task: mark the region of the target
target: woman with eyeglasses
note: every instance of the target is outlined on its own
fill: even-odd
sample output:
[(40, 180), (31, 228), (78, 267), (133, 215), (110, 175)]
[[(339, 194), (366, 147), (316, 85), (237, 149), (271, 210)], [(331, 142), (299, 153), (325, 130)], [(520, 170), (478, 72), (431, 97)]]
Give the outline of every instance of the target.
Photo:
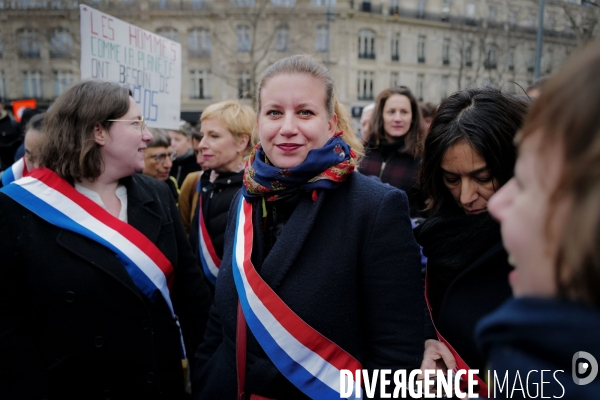
[(250, 107), (243, 105), (238, 101), (225, 101), (208, 106), (201, 114), (201, 130), (202, 138), (198, 146), (204, 160), (202, 167), (207, 169), (201, 176), (197, 184), (197, 190), (200, 194), (191, 224), (189, 240), (197, 255), (210, 287), (214, 290), (223, 253), (224, 238), (231, 201), (242, 186), (244, 163), (244, 158), (251, 150), (250, 138), (255, 125), (256, 115)]
[(423, 124), (419, 105), (415, 97), (406, 86), (398, 86), (389, 88), (380, 93), (375, 103), (375, 109), (371, 118), (370, 125), (369, 139), (366, 144), (366, 154), (359, 167), (361, 173), (368, 176), (376, 176), (383, 182), (405, 191), (408, 197), (411, 217), (415, 218), (420, 216), (421, 201), (417, 187), (417, 178), (419, 167), (419, 161), (416, 157), (418, 142), (420, 138)]
[(191, 355), (201, 340), (207, 319), (210, 294), (185, 236), (174, 200), (163, 183), (142, 174), (148, 144), (152, 139), (139, 108), (128, 89), (110, 82), (84, 81), (70, 87), (56, 99), (45, 118), (38, 168), (29, 175), (6, 186), (0, 192), (0, 369), (0, 398), (21, 399), (45, 398), (52, 399), (180, 399), (184, 397), (186, 355)]
[(179, 189), (176, 178), (170, 175), (170, 172), (177, 153), (171, 146), (172, 141), (165, 130), (155, 128), (150, 129), (153, 138), (147, 145), (145, 153), (143, 174), (150, 176), (154, 178), (165, 182), (169, 188), (176, 202), (178, 202), (179, 194)]

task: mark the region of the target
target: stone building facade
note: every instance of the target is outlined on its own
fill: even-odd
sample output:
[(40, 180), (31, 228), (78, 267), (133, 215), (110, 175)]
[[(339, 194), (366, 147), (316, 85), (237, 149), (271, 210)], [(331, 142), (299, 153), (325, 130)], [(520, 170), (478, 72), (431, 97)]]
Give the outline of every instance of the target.
[[(469, 85), (494, 84), (510, 92), (518, 93), (533, 82), (536, 34), (539, 17), (537, 0), (243, 0), (89, 0), (86, 4), (182, 44), (183, 61), (182, 82), (182, 111), (197, 113), (213, 102), (234, 98), (244, 98), (251, 105), (259, 76), (270, 63), (291, 54), (304, 53), (316, 55), (330, 68), (336, 81), (339, 98), (346, 106), (358, 109), (373, 100), (381, 90), (393, 85), (407, 85), (420, 100), (436, 103), (454, 91)], [(46, 106), (69, 85), (79, 79), (79, 1), (12, 1), (0, 0), (0, 95), (10, 100), (33, 97)], [(544, 42), (541, 74), (553, 73), (575, 47), (595, 34), (598, 9), (578, 0), (547, 0), (544, 16)]]

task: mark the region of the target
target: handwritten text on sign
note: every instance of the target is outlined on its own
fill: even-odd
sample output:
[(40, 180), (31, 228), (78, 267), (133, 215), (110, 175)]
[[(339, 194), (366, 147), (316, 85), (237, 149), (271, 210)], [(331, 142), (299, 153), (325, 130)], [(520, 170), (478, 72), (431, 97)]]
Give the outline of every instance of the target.
[(149, 126), (175, 129), (179, 128), (181, 93), (181, 44), (172, 41), (84, 5), (80, 5), (81, 25), (81, 79), (97, 79), (119, 83), (130, 88)]

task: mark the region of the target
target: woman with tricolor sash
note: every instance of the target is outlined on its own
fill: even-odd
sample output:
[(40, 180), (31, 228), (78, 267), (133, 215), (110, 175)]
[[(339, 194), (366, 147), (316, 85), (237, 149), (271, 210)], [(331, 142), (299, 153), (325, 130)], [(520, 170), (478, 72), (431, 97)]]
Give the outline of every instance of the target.
[(127, 88), (109, 82), (85, 81), (69, 87), (54, 103), (47, 114), (43, 128), (44, 136), (38, 159), (40, 167), (0, 191), (0, 376), (0, 398), (21, 399), (181, 399), (184, 395), (186, 354), (192, 354), (203, 336), (211, 296), (185, 236), (174, 200), (164, 183), (138, 173), (144, 168), (144, 152), (151, 137), (139, 108)]
[(25, 176), (28, 176), (33, 169), (37, 167), (37, 163), (36, 159), (43, 136), (42, 127), (45, 114), (41, 113), (33, 116), (27, 124), (24, 139), (24, 149), (25, 155), (19, 159), (7, 169), (0, 174), (1, 178), (0, 187), (7, 185)]
[[(427, 259), (426, 278), (426, 296), (429, 317), (426, 321), (426, 343), (422, 369), (435, 369), (437, 364), (444, 371), (457, 367), (461, 369), (478, 369), (482, 378), (485, 362), (478, 351), (474, 338), (475, 325), (482, 317), (496, 308), (511, 295), (507, 277), (511, 269), (500, 236), (500, 228), (487, 211), (489, 198), (512, 177), (517, 153), (513, 141), (528, 108), (528, 103), (524, 100), (491, 87), (471, 88), (454, 93), (440, 104), (425, 140), (420, 177), (420, 185), (427, 199), (427, 210), (431, 215), (414, 231)], [(481, 381), (480, 389), (486, 391)]]
[[(423, 348), (423, 302), (419, 249), (412, 234), (407, 197), (403, 192), (354, 172), (363, 149), (353, 130), (349, 116), (334, 96), (334, 82), (327, 68), (310, 56), (293, 56), (278, 61), (267, 69), (258, 88), (257, 144), (249, 157), (241, 192), (233, 199), (225, 240), (224, 250), (207, 334), (197, 353), (192, 393), (195, 399), (269, 398), (274, 399), (340, 399), (340, 370), (411, 369), (418, 368)], [(361, 393), (361, 384), (352, 382), (352, 399)]]
[(202, 138), (197, 148), (204, 159), (203, 168), (207, 168), (196, 183), (196, 191), (199, 195), (190, 230), (190, 242), (197, 255), (210, 288), (214, 289), (223, 253), (223, 244), (231, 202), (242, 185), (244, 159), (252, 148), (250, 139), (255, 122), (256, 115), (252, 109), (236, 100), (230, 100), (210, 105), (201, 113), (201, 130)]

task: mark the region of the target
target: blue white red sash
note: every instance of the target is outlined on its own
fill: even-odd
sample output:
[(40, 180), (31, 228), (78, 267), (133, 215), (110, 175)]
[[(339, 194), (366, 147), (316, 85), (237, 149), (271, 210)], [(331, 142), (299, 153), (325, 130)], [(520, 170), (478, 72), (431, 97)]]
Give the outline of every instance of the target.
[[(48, 168), (34, 169), (29, 176), (16, 181), (12, 184), (2, 188), (2, 192), (23, 206), (51, 224), (87, 237), (112, 250), (123, 265), (140, 291), (154, 303), (161, 295), (168, 306), (175, 321), (179, 325), (173, 309), (170, 293), (174, 278), (174, 268), (164, 254), (144, 235), (132, 226), (113, 216), (96, 203), (79, 192), (66, 181)], [(182, 358), (186, 358), (183, 339), (181, 336)]]
[[(432, 310), (428, 296), (429, 283), (428, 282), (428, 269), (426, 269), (425, 292), (424, 294), (427, 306), (432, 323), (439, 341), (445, 344), (455, 359), (456, 365), (454, 372), (461, 370), (470, 371), (471, 369), (448, 341), (440, 333), (434, 323)], [(474, 391), (477, 393), (483, 398), (487, 398), (488, 388), (486, 384), (476, 373), (474, 376), (479, 386), (480, 387)], [(462, 391), (466, 391), (467, 382), (465, 380), (461, 385), (461, 389), (465, 389)]]
[(212, 284), (214, 287), (218, 275), (221, 262), (216, 253), (204, 221), (203, 212), (201, 187), (200, 182), (198, 182), (197, 191), (198, 195), (199, 215), (199, 253), (200, 259), (204, 273), (207, 278)]
[[(296, 315), (258, 274), (251, 262), (251, 257), (253, 238), (252, 215), (252, 204), (247, 202), (242, 195), (238, 208), (232, 266), (235, 283), (244, 315), (249, 327), (265, 352), (281, 373), (300, 390), (308, 396), (315, 399), (340, 399), (340, 369), (347, 369), (353, 371), (362, 370), (361, 364), (353, 357), (337, 345), (322, 335)], [(361, 393), (353, 393), (352, 398), (360, 398)]]
[(2, 176), (2, 185), (5, 186), (23, 177), (28, 176), (30, 172), (28, 170), (25, 161), (25, 156), (12, 164), (12, 166), (5, 170)]

